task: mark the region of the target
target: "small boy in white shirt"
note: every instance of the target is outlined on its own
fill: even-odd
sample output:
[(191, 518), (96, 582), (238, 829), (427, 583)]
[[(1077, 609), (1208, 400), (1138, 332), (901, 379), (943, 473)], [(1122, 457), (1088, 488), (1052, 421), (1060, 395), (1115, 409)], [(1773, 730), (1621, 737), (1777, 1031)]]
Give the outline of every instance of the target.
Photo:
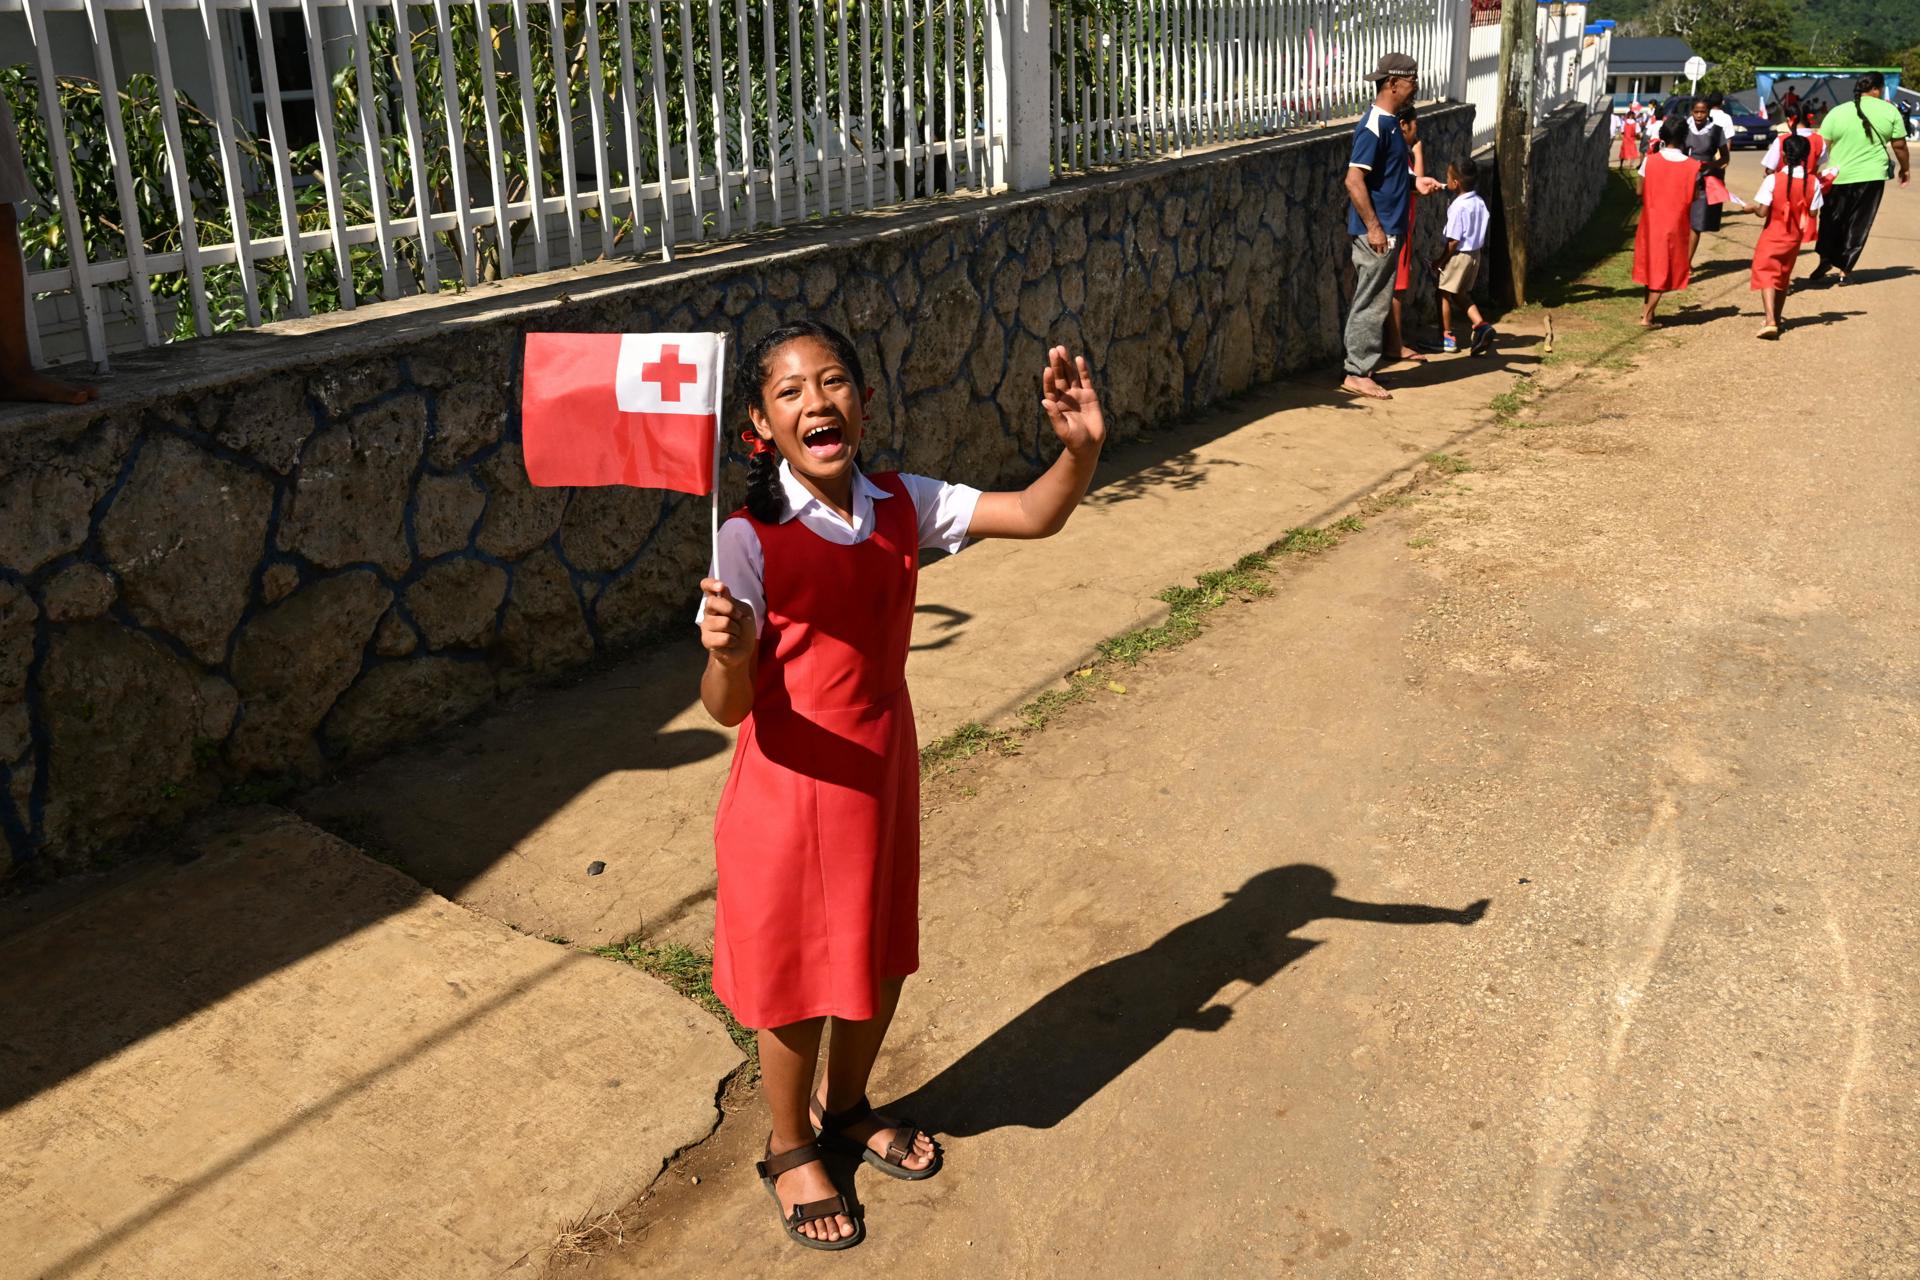
[(1490, 219), (1489, 209), (1476, 190), (1479, 174), (1477, 162), (1465, 157), (1448, 165), (1447, 189), (1455, 195), (1449, 207), (1444, 233), (1447, 239), (1446, 253), (1434, 264), (1440, 274), (1439, 283), (1444, 352), (1455, 353), (1461, 349), (1453, 330), (1454, 311), (1463, 311), (1473, 326), (1468, 345), (1473, 355), (1485, 355), (1497, 335), (1472, 300), (1471, 292), (1478, 274)]

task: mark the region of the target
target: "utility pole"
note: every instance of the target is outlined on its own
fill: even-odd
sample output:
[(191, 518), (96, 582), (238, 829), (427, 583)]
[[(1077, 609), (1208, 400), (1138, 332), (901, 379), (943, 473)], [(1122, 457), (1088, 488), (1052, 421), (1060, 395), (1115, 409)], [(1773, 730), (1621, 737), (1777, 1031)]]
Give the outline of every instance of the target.
[(1528, 265), (1529, 177), (1533, 121), (1537, 5), (1534, 0), (1503, 0), (1500, 72), (1502, 95), (1496, 130), (1496, 152), (1510, 271), (1510, 301), (1515, 306), (1525, 304)]

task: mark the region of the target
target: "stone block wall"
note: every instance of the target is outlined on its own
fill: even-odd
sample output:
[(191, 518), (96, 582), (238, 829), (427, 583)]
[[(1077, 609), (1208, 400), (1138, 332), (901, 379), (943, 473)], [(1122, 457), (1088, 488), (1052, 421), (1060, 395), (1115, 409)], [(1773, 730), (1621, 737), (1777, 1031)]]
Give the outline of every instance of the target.
[[(584, 274), (540, 290), (382, 310), (386, 315), (225, 337), (152, 353), (121, 368), (101, 405), (0, 415), (0, 821), (13, 867), (74, 868), (179, 820), (231, 788), (318, 775), (471, 714), (497, 696), (685, 626), (707, 553), (706, 500), (654, 490), (534, 490), (524, 476), (516, 399), (522, 336), (530, 330), (725, 330), (743, 347), (788, 318), (821, 317), (855, 336), (877, 390), (866, 460), (993, 487), (1023, 483), (1052, 457), (1036, 384), (1046, 346), (1063, 342), (1092, 360), (1117, 434), (1132, 436), (1284, 373), (1334, 362), (1350, 282), (1341, 187), (1350, 133), (1338, 128), (1070, 182), (1047, 191), (869, 218), (671, 264)], [(1422, 125), (1434, 155), (1465, 151), (1472, 108), (1433, 108)], [(730, 505), (742, 497), (744, 459), (730, 458), (723, 485)], [(1418, 251), (1436, 255), (1441, 218), (1421, 218)]]
[[(1532, 138), (1528, 248), (1530, 264), (1537, 270), (1579, 233), (1598, 206), (1608, 177), (1610, 138), (1608, 118), (1604, 113), (1589, 113), (1583, 104), (1573, 103), (1546, 116)], [(1475, 294), (1489, 298), (1501, 294), (1501, 282), (1511, 278), (1505, 243), (1505, 212), (1499, 181), (1499, 157), (1490, 146), (1475, 154), (1481, 169), (1479, 189), (1489, 204), (1492, 217), (1489, 238), (1495, 269), (1483, 272)]]
[(1608, 175), (1610, 141), (1609, 121), (1604, 113), (1588, 113), (1582, 104), (1569, 104), (1546, 118), (1533, 141), (1528, 238), (1530, 261), (1537, 266), (1546, 262), (1578, 233), (1598, 206)]

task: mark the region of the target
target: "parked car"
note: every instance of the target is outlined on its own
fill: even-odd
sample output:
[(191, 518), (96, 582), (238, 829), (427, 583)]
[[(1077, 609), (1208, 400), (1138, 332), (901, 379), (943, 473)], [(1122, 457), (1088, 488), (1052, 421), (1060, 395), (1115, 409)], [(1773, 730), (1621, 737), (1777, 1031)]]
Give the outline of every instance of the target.
[(1734, 149), (1745, 147), (1764, 149), (1771, 145), (1775, 133), (1766, 113), (1755, 103), (1739, 95), (1727, 95), (1724, 108), (1734, 121), (1734, 135), (1728, 139), (1729, 146)]
[[(1772, 143), (1773, 131), (1766, 117), (1738, 97), (1729, 96), (1722, 107), (1734, 121), (1734, 130), (1727, 140), (1730, 149), (1749, 147), (1765, 149)], [(1664, 109), (1667, 114), (1690, 115), (1693, 98), (1687, 95), (1675, 95), (1668, 99)]]

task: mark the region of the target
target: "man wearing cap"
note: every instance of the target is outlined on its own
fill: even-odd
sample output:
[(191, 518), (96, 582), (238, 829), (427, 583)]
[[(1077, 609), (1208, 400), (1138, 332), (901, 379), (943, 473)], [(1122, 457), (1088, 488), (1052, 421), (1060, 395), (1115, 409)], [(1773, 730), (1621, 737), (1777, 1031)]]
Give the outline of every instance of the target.
[(1391, 399), (1390, 394), (1372, 377), (1383, 356), (1385, 322), (1390, 308), (1398, 259), (1398, 236), (1406, 231), (1410, 191), (1426, 195), (1440, 189), (1441, 183), (1430, 177), (1413, 178), (1407, 150), (1395, 114), (1417, 94), (1418, 72), (1416, 60), (1402, 53), (1383, 54), (1369, 79), (1377, 85), (1375, 102), (1356, 127), (1345, 185), (1351, 205), (1347, 218), (1357, 281), (1345, 333), (1346, 356), (1344, 390), (1375, 399)]

